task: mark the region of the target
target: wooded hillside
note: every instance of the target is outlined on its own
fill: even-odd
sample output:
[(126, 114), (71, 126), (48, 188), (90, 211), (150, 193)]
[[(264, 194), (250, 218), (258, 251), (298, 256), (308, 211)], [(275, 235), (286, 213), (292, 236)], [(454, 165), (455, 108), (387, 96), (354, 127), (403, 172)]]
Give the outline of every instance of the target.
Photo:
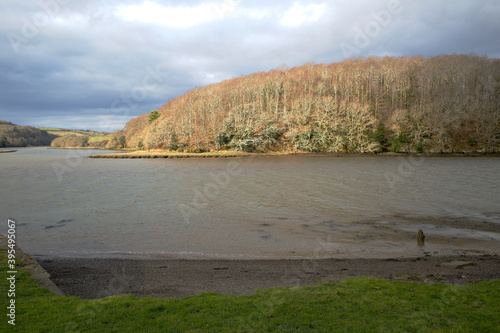
[(6, 121), (0, 120), (0, 147), (14, 147), (37, 146), (47, 146), (51, 144), (51, 142), (56, 136), (52, 135), (45, 131), (39, 129), (35, 127), (27, 126), (20, 126)]
[(450, 55), (429, 58), (415, 57), (394, 57), (354, 59), (328, 65), (307, 64), (297, 68), (273, 70), (241, 77), (193, 90), (165, 104), (157, 113), (145, 114), (131, 120), (125, 127), (126, 144), (130, 147), (177, 150), (188, 147), (206, 150), (230, 149), (248, 151), (300, 150), (305, 151), (358, 152), (402, 151), (425, 152), (500, 152), (500, 60), (476, 56)]

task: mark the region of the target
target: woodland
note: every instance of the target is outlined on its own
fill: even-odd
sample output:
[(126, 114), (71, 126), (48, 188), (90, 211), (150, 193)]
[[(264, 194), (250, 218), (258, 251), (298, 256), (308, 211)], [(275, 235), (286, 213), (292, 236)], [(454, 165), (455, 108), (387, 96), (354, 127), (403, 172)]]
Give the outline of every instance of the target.
[(52, 135), (45, 131), (39, 129), (35, 127), (27, 126), (20, 126), (0, 119), (0, 147), (14, 147), (37, 146), (46, 146), (50, 145), (52, 141), (56, 136)]
[(0, 120), (0, 147), (47, 145), (58, 147), (128, 148), (143, 150), (162, 150), (184, 152), (197, 152), (229, 150), (251, 152), (298, 152), (369, 153), (391, 152), (402, 153), (500, 153), (500, 59), (474, 55), (454, 55), (427, 57), (384, 57), (354, 58), (330, 65), (309, 63), (299, 67), (278, 69), (239, 77), (194, 89), (179, 97), (169, 101), (162, 107), (130, 120), (123, 129), (110, 135), (82, 133), (46, 132), (30, 126), (20, 126)]
[(290, 151), (361, 153), (394, 152), (434, 153), (495, 152), (500, 151), (500, 59), (471, 55), (445, 55), (430, 58), (416, 57), (383, 57), (355, 58), (327, 65), (310, 63), (296, 68), (281, 68), (240, 77), (192, 90), (166, 103), (163, 107), (130, 120), (116, 138), (124, 136), (126, 147), (142, 149), (217, 151), (222, 150), (235, 150), (251, 152)]

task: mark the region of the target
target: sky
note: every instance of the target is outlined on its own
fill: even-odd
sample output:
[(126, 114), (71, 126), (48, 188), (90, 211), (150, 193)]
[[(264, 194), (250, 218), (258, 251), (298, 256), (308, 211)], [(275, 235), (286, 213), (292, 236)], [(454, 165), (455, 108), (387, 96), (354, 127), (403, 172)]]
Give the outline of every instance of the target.
[(337, 0), (290, 1), (202, 0), (172, 1), (148, 0), (144, 1), (66, 0), (0, 0), (0, 119), (23, 125), (106, 131), (120, 130), (132, 118), (159, 108), (168, 101), (198, 87), (249, 74), (278, 68), (300, 66), (306, 63), (334, 63), (351, 57), (384, 56), (431, 56), (456, 53), (485, 55), (493, 58), (500, 58), (500, 0)]

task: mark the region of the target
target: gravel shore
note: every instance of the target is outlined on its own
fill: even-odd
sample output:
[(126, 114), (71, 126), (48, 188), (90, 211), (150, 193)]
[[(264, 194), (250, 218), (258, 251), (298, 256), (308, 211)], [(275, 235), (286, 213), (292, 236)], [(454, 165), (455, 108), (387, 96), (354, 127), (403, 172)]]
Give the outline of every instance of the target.
[[(193, 260), (171, 259), (122, 259), (104, 258), (100, 259), (62, 258), (47, 258), (39, 260), (39, 264), (50, 273), (51, 279), (65, 294), (74, 295), (89, 299), (121, 294), (132, 294), (138, 297), (165, 297), (180, 298), (206, 292), (213, 292), (225, 294), (251, 294), (257, 290), (279, 286), (304, 285), (313, 285), (323, 282), (338, 282), (350, 277), (365, 276), (394, 280), (427, 283), (465, 284), (500, 279), (500, 256), (488, 255), (478, 255), (436, 256), (426, 255), (417, 258), (373, 259), (305, 259), (283, 260)], [(447, 268), (440, 265), (453, 261), (470, 262), (467, 266), (459, 268)]]

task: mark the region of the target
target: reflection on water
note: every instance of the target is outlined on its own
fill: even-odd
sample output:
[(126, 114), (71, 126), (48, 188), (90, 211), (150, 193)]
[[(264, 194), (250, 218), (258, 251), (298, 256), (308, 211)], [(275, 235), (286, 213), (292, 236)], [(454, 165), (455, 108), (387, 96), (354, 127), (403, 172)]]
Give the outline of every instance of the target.
[[(289, 156), (285, 157), (258, 157), (235, 159), (174, 159), (143, 160), (88, 159), (83, 157), (100, 151), (22, 148), (16, 153), (0, 154), (1, 208), (2, 220), (13, 219), (19, 224), (17, 235), (20, 247), (31, 254), (45, 256), (117, 256), (127, 254), (172, 257), (204, 257), (246, 258), (389, 255), (461, 249), (497, 251), (499, 243), (500, 211), (498, 204), (500, 197), (500, 158), (320, 157)], [(415, 236), (419, 228), (424, 228), (427, 237), (425, 249), (417, 249)], [(6, 222), (0, 231), (6, 234)]]

